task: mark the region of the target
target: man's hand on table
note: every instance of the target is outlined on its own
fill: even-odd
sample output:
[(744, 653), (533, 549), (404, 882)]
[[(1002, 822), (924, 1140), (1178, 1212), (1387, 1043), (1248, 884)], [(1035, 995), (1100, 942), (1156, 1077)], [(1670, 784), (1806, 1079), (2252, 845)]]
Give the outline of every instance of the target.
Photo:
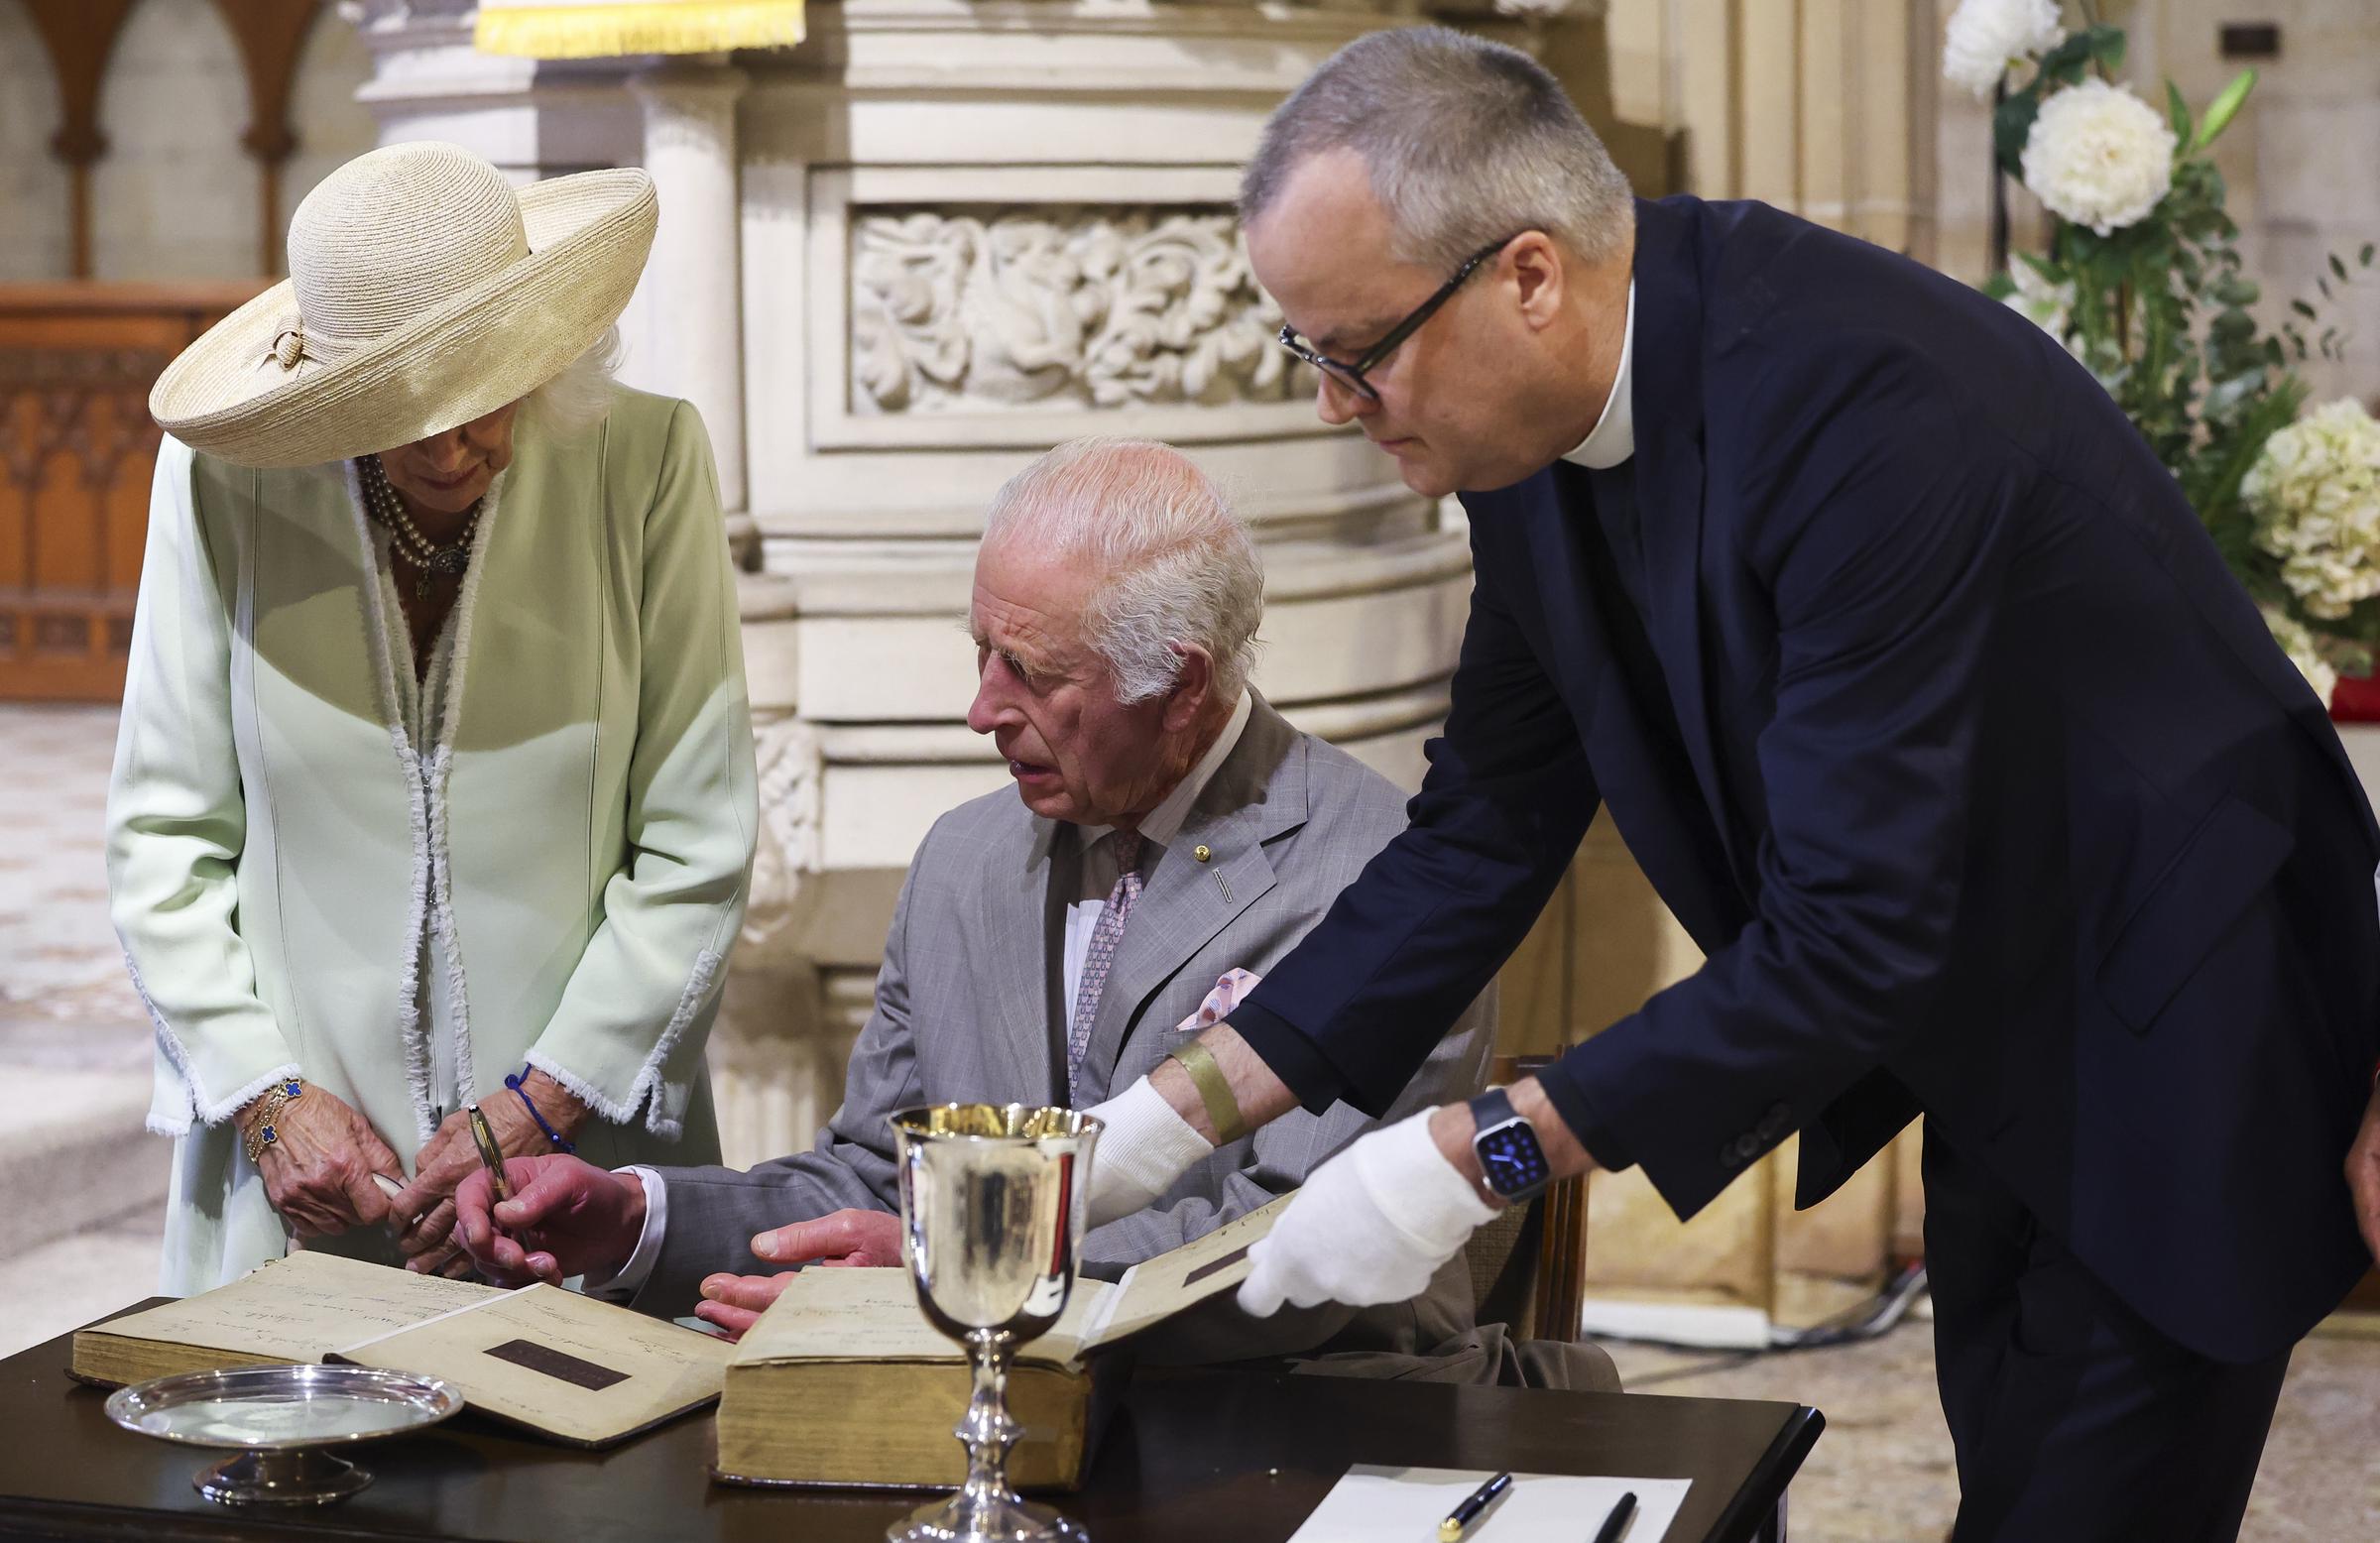
[[(824, 1267), (888, 1267), (901, 1264), (901, 1228), (898, 1216), (871, 1210), (849, 1209), (754, 1236), (752, 1250), (761, 1257)], [(726, 1331), (729, 1339), (739, 1339), (775, 1300), (796, 1272), (790, 1270), (770, 1276), (715, 1274), (703, 1280), (696, 1316)]]
[[(1239, 1305), (1253, 1316), (1269, 1316), (1285, 1303), (1307, 1308), (1327, 1301), (1360, 1306), (1408, 1300), (1426, 1289), (1432, 1276), (1495, 1211), (1471, 1142), (1476, 1128), (1468, 1104), (1442, 1106), (1365, 1135), (1314, 1171), (1266, 1236), (1250, 1247), (1251, 1272), (1239, 1291)], [(1515, 1111), (1529, 1119), (1556, 1178), (1582, 1172), (1594, 1165), (1531, 1078), (1508, 1090)]]
[(635, 1175), (610, 1173), (569, 1154), (507, 1158), (505, 1174), (513, 1199), (493, 1205), (491, 1180), (484, 1168), (467, 1175), (454, 1191), (454, 1236), (484, 1276), (501, 1285), (525, 1285), (536, 1280), (558, 1285), (568, 1275), (613, 1275), (628, 1262), (643, 1232), (647, 1207), (643, 1184)]

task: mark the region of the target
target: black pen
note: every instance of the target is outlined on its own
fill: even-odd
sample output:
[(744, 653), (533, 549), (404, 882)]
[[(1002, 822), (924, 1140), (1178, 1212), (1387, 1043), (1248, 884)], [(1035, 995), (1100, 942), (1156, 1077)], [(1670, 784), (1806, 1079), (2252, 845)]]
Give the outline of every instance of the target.
[(1623, 1494), (1595, 1537), (1594, 1543), (1617, 1543), (1624, 1531), (1636, 1508), (1637, 1500), (1634, 1492), (1630, 1491)]
[(1511, 1484), (1512, 1476), (1508, 1471), (1494, 1475), (1467, 1497), (1441, 1522), (1438, 1531), (1439, 1543), (1458, 1543), (1469, 1524), (1477, 1518), (1486, 1507)]

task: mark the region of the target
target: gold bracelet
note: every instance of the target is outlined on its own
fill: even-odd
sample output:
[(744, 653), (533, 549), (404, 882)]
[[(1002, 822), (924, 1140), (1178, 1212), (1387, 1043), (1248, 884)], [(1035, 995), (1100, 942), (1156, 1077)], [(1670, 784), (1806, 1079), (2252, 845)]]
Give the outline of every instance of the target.
[(1202, 1043), (1194, 1041), (1171, 1052), (1171, 1056), (1191, 1078), (1217, 1133), (1217, 1146), (1228, 1144), (1247, 1133), (1247, 1126), (1227, 1077), (1214, 1056)]
[(256, 1120), (243, 1130), (243, 1149), (251, 1165), (257, 1165), (265, 1148), (278, 1140), (277, 1125), (289, 1103), (301, 1094), (303, 1085), (299, 1079), (292, 1078), (275, 1087), (263, 1097), (261, 1113)]

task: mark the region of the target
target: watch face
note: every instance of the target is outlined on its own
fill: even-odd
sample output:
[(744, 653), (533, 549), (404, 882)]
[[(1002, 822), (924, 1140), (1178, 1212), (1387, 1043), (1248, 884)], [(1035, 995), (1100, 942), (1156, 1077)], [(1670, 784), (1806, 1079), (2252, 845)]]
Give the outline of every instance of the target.
[(1524, 1123), (1516, 1120), (1481, 1134), (1474, 1143), (1489, 1187), (1498, 1194), (1508, 1196), (1523, 1193), (1550, 1180), (1550, 1170), (1532, 1129)]

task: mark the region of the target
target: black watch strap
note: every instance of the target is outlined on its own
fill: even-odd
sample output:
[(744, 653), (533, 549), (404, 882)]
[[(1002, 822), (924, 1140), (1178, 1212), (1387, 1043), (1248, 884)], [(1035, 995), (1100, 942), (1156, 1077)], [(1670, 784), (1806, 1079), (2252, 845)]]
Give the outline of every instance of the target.
[(1503, 1089), (1489, 1089), (1469, 1101), (1475, 1124), (1472, 1147), (1482, 1166), (1484, 1182), (1493, 1194), (1514, 1205), (1534, 1197), (1550, 1183), (1550, 1168), (1531, 1122), (1516, 1112)]

